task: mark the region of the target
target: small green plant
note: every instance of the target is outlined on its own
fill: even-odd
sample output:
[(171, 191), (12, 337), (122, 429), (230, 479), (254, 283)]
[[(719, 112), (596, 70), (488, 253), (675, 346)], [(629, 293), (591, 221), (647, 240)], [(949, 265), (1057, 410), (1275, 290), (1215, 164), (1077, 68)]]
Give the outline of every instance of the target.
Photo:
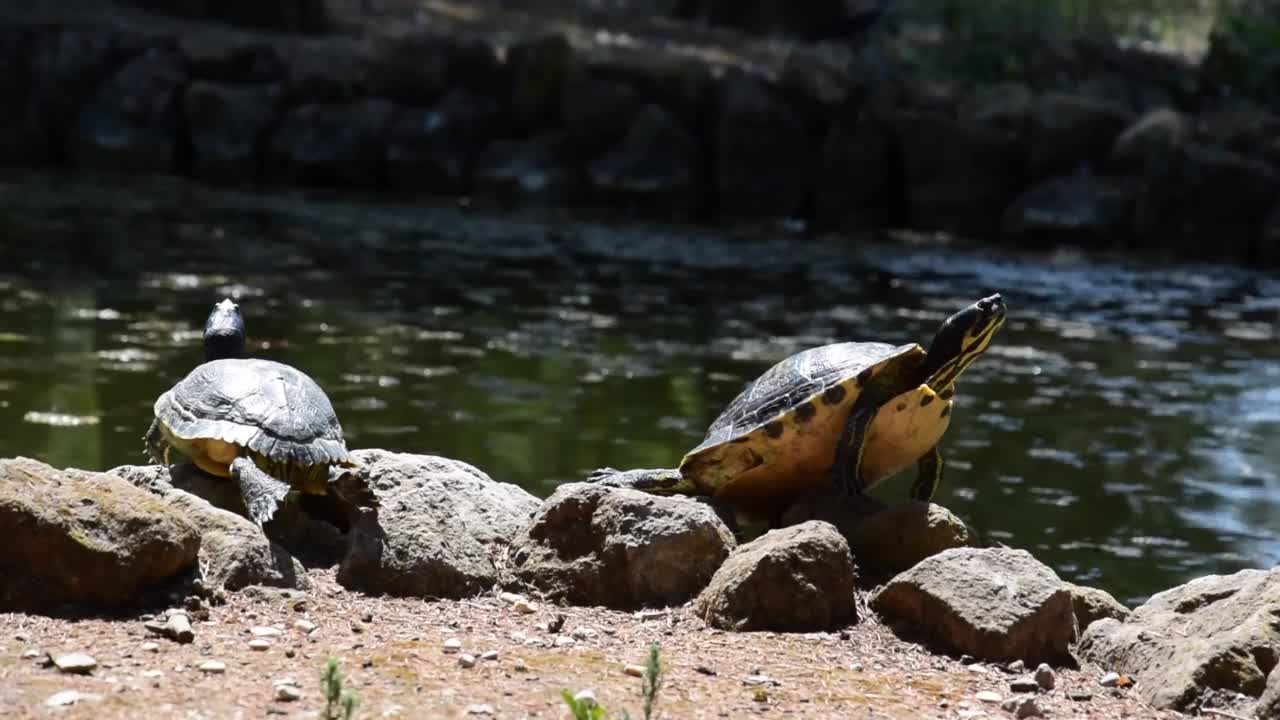
[(359, 702), (358, 696), (352, 691), (343, 687), (343, 678), (338, 668), (337, 660), (330, 656), (321, 675), (322, 688), (326, 703), (325, 709), (321, 715), (322, 720), (351, 720), (354, 716), (355, 710)]
[[(663, 670), (660, 657), (660, 649), (658, 643), (651, 643), (643, 676), (641, 692), (645, 720), (652, 720), (654, 710), (663, 681)], [(579, 693), (583, 697), (577, 697), (562, 688), (561, 695), (576, 720), (604, 720), (609, 717), (608, 711), (591, 696)], [(625, 709), (622, 713), (622, 720), (630, 720), (630, 714)]]

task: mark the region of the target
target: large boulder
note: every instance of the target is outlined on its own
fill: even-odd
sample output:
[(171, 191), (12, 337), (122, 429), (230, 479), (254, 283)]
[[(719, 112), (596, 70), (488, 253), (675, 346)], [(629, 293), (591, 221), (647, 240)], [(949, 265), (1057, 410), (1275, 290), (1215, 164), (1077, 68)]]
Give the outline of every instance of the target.
[(570, 202), (579, 196), (581, 183), (579, 173), (568, 164), (566, 140), (563, 131), (547, 131), (524, 140), (506, 138), (497, 140), (486, 146), (477, 160), (472, 189), (477, 196), (493, 199), (502, 204), (538, 203), (555, 204)]
[(1280, 173), (1266, 162), (1247, 156), (1192, 142), (1175, 151), (1158, 154), (1147, 162), (1134, 213), (1134, 230), (1143, 246), (1166, 250), (1185, 257), (1233, 260), (1255, 260), (1264, 222), (1280, 191)]
[(27, 97), (27, 116), (30, 130), (39, 137), (40, 160), (65, 158), (67, 136), (80, 111), (93, 96), (100, 83), (116, 66), (121, 59), (120, 38), (109, 30), (70, 28), (59, 32), (40, 33), (31, 42), (30, 66), (31, 80)]
[[(128, 465), (111, 469), (108, 474), (122, 479), (161, 498), (166, 505), (182, 512), (200, 533), (199, 561), (206, 586), (234, 591), (253, 585), (306, 589), (309, 584), (303, 565), (280, 545), (269, 538), (247, 517), (216, 506), (205, 499), (177, 487), (201, 483), (191, 476), (203, 474), (191, 464), (179, 464), (171, 468), (159, 465), (134, 466)], [(223, 480), (222, 486), (233, 485)]]
[(995, 232), (1000, 214), (1014, 198), (1022, 184), (1024, 169), (1023, 148), (1016, 133), (946, 116), (938, 112), (904, 110), (893, 113), (891, 122), (902, 154), (907, 192), (908, 219), (912, 226), (924, 229), (953, 231), (981, 236)]
[(0, 163), (21, 162), (37, 162), (45, 158), (46, 152), (42, 145), (42, 139), (28, 120), (27, 101), (32, 79), (30, 54), (34, 41), (31, 35), (19, 29), (0, 30), (0, 65), (7, 69), (0, 77)]
[(492, 588), (499, 578), (495, 560), (539, 505), (537, 499), (516, 485), (494, 481), (472, 465), (442, 457), (388, 452), (375, 449), (361, 449), (351, 454), (380, 501), (378, 512), (362, 514), (351, 529), (348, 552), (339, 566), (337, 580), (346, 587), (368, 593), (429, 598), (457, 598), (482, 593)]
[(515, 538), (509, 552), (509, 567), (514, 579), (553, 598), (580, 605), (598, 605), (619, 608), (679, 605), (699, 593), (735, 546), (734, 537), (710, 505), (681, 497), (662, 497), (628, 489), (617, 489), (583, 483), (571, 483), (559, 486)]
[(1109, 170), (1142, 173), (1150, 158), (1173, 152), (1191, 140), (1194, 130), (1193, 122), (1184, 114), (1171, 108), (1159, 108), (1144, 115), (1120, 133), (1113, 143), (1106, 165)]
[(986, 661), (1070, 662), (1070, 645), (1076, 640), (1077, 628), (1070, 591), (1056, 573), (1024, 550), (1005, 548), (957, 548), (929, 557), (885, 584), (870, 600), (871, 608), (894, 623), (904, 626), (938, 647)]
[(152, 49), (128, 63), (101, 86), (92, 100), (79, 113), (68, 144), (73, 163), (80, 168), (150, 172), (170, 172), (183, 170), (185, 141), (181, 131), (180, 96), (188, 78), (184, 58), (173, 50)]
[(644, 100), (634, 86), (626, 80), (603, 77), (591, 66), (583, 62), (575, 62), (568, 72), (561, 90), (559, 111), (569, 149), (575, 158), (590, 158), (620, 142), (636, 122), (636, 116), (644, 104)]
[(857, 621), (855, 589), (856, 572), (847, 542), (834, 526), (822, 521), (809, 521), (798, 525), (772, 530), (733, 551), (694, 602), (694, 611), (713, 627), (741, 631), (767, 630), (789, 632), (811, 632), (832, 630)]
[(82, 604), (95, 608), (121, 608), (136, 602), (143, 591), (183, 574), (195, 566), (201, 540), (197, 529), (182, 511), (119, 478), (105, 474), (75, 470), (59, 470), (36, 460), (21, 457), (0, 460), (0, 537), (0, 574), (8, 580), (0, 585), (0, 606), (47, 612), (59, 603)]
[(1071, 172), (1079, 167), (1096, 165), (1105, 159), (1119, 134), (1136, 119), (1133, 113), (1123, 106), (1089, 97), (1050, 91), (1036, 98), (1028, 115), (1027, 140), (1027, 157), (1028, 169), (1032, 177), (1041, 178), (1060, 173)]
[(562, 86), (573, 60), (573, 47), (563, 34), (557, 32), (520, 39), (507, 48), (507, 61), (513, 72), (511, 107), (518, 128), (525, 130), (540, 129), (558, 124)]
[(279, 88), (273, 85), (229, 85), (195, 80), (184, 93), (184, 107), (193, 155), (192, 161), (193, 173), (204, 180), (245, 184), (257, 180), (268, 133), (278, 114)]
[(1063, 244), (1090, 246), (1107, 246), (1125, 240), (1131, 231), (1130, 219), (1139, 187), (1138, 181), (1126, 176), (1100, 176), (1086, 171), (1051, 177), (1034, 185), (1018, 196), (1002, 215), (1001, 237), (1021, 247), (1052, 247)]
[(269, 141), (266, 174), (269, 180), (303, 184), (366, 188), (380, 185), (384, 178), (384, 133), (396, 111), (396, 106), (385, 99), (367, 98), (342, 104), (308, 104), (293, 109), (285, 114)]
[(743, 72), (730, 72), (721, 82), (718, 89), (718, 111), (715, 135), (715, 162), (719, 212), (725, 218), (746, 220), (790, 217), (798, 212), (809, 191), (815, 155), (808, 138), (805, 118), (776, 89), (757, 77)]
[(389, 130), (386, 152), (388, 182), (392, 188), (433, 192), (466, 192), (480, 149), (497, 133), (501, 119), (501, 110), (497, 102), (488, 96), (457, 88), (429, 108), (406, 108), (399, 111)]
[(1280, 629), (1276, 628), (1280, 612), (1280, 567), (1269, 570), (1243, 570), (1234, 574), (1206, 576), (1154, 595), (1124, 620), (1105, 618), (1094, 621), (1081, 636), (1078, 651), (1084, 659), (1103, 667), (1135, 677), (1137, 693), (1157, 708), (1184, 711), (1196, 706), (1210, 691), (1232, 691), (1256, 697), (1262, 693), (1280, 655)]
[(243, 84), (257, 85), (280, 84), (286, 79), (287, 70), (284, 60), (269, 41), (259, 36), (227, 32), (217, 27), (201, 27), (177, 36), (177, 48), (186, 60), (192, 76), (211, 83), (236, 85)]
[(814, 193), (815, 214), (820, 225), (831, 227), (853, 228), (890, 225), (903, 222), (906, 217), (906, 187), (901, 155), (894, 132), (870, 107), (860, 105), (846, 108), (835, 114), (819, 155)]
[(1119, 602), (1109, 593), (1099, 588), (1066, 583), (1067, 587), (1071, 593), (1074, 612), (1081, 632), (1087, 629), (1093, 622), (1105, 618), (1111, 618), (1122, 621), (1126, 619), (1132, 614), (1131, 610)]
[(858, 569), (860, 582), (872, 582), (888, 578), (912, 567), (924, 559), (953, 548), (975, 546), (978, 542), (977, 533), (942, 505), (911, 500), (887, 506), (868, 495), (851, 498), (842, 497), (838, 491), (825, 489), (798, 498), (781, 518), (784, 525), (793, 525), (809, 520), (821, 520), (832, 524), (846, 538)]
[(595, 199), (604, 201), (611, 205), (662, 213), (663, 217), (688, 216), (695, 208), (698, 146), (679, 118), (661, 106), (650, 104), (640, 110), (622, 142), (590, 163), (587, 168), (587, 176)]

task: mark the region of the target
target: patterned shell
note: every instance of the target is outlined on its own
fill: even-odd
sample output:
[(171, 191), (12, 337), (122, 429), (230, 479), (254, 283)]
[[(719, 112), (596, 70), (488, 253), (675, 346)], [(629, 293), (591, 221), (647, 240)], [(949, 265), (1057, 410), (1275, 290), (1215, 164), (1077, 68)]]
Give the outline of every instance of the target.
[[(874, 342), (848, 342), (817, 347), (792, 355), (778, 362), (749, 385), (733, 400), (711, 425), (702, 443), (688, 452), (688, 456), (748, 434), (765, 424), (792, 410), (814, 396), (861, 373), (919, 348), (916, 343), (898, 346)], [(843, 400), (852, 403), (857, 397), (850, 397)]]
[(223, 359), (204, 363), (194, 369), (182, 380), (158, 398), (154, 407), (155, 416), (177, 436), (184, 439), (213, 438), (245, 446), (271, 459), (309, 465), (347, 462), (348, 453), (340, 424), (329, 398), (313, 379), (291, 366), (264, 359)]

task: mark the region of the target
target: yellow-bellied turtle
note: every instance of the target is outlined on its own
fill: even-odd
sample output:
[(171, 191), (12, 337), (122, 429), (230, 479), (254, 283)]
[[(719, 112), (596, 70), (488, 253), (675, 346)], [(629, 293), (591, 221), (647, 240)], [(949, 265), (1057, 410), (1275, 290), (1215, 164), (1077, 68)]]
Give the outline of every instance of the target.
[(984, 351), (1004, 322), (1007, 310), (999, 293), (979, 300), (948, 318), (935, 335), (927, 352), (917, 343), (896, 346), (877, 342), (846, 342), (809, 349), (781, 360), (745, 388), (711, 425), (702, 443), (686, 453), (677, 469), (619, 471), (609, 467), (593, 471), (587, 481), (663, 494), (709, 495), (756, 517), (776, 517), (797, 496), (831, 482), (848, 494), (859, 494), (915, 463), (919, 469), (910, 495), (924, 501), (931, 499), (942, 478), (943, 460), (937, 445), (949, 425), (956, 379)]
[(321, 495), (330, 491), (356, 506), (376, 507), (376, 498), (354, 469), (335, 410), (326, 394), (312, 378), (292, 366), (273, 361), (243, 357), (245, 328), (239, 307), (228, 298), (217, 304), (207, 319), (203, 342), (206, 360), (154, 402), (154, 419), (144, 440), (154, 462), (170, 465), (176, 451), (208, 474), (233, 479), (239, 486), (249, 515), (260, 527), (269, 520), (291, 491)]

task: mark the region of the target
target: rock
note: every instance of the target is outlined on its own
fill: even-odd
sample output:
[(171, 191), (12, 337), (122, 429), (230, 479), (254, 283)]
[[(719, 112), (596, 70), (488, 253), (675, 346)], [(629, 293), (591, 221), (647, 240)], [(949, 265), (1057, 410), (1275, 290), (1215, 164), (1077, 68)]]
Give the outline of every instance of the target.
[(1132, 124), (1136, 118), (1130, 110), (1122, 106), (1088, 97), (1057, 92), (1048, 92), (1037, 98), (1028, 117), (1027, 138), (1027, 155), (1028, 169), (1033, 178), (1042, 178), (1055, 174), (1074, 171), (1082, 165), (1095, 165), (1101, 163), (1107, 156), (1120, 133)]
[(712, 65), (698, 58), (682, 53), (640, 51), (615, 53), (592, 59), (591, 66), (593, 74), (602, 79), (625, 83), (634, 88), (642, 99), (659, 104), (670, 109), (681, 118), (696, 136), (705, 141), (710, 137), (718, 94), (717, 89), (719, 80), (713, 77)]
[(1033, 677), (1018, 678), (1010, 682), (1010, 691), (1016, 693), (1027, 693), (1036, 692), (1041, 688)]
[(1000, 703), (1003, 699), (1001, 695), (993, 691), (980, 691), (975, 694), (975, 698), (980, 701), (986, 703)]
[(192, 76), (216, 86), (233, 87), (242, 85), (259, 86), (281, 83), (286, 79), (287, 71), (284, 61), (268, 41), (252, 35), (226, 32), (222, 29), (203, 27), (179, 34), (176, 39), (178, 49), (186, 60)]
[(459, 656), (459, 665), (463, 668), (471, 668), (475, 666), (476, 662), (475, 656), (464, 653)]
[(218, 493), (210, 493), (214, 498), (224, 492), (243, 509), (238, 490), (233, 483), (206, 475), (190, 464), (180, 464), (169, 468), (159, 465), (123, 466), (112, 469), (109, 473), (156, 494), (169, 507), (181, 511), (200, 532), (199, 561), (204, 574), (204, 582), (210, 587), (236, 591), (252, 585), (305, 589), (311, 586), (302, 565), (281, 545), (265, 536), (248, 517), (216, 506), (203, 498), (178, 487), (196, 488), (216, 484)]
[(798, 213), (807, 194), (816, 154), (808, 141), (805, 119), (776, 90), (758, 78), (742, 72), (729, 72), (718, 85), (718, 112), (715, 133), (715, 162), (719, 212), (725, 218), (750, 220), (792, 217)]
[(1035, 681), (1040, 689), (1047, 691), (1053, 690), (1056, 684), (1056, 675), (1052, 667), (1045, 663), (1040, 663), (1037, 668), (1034, 675)]
[(87, 674), (97, 667), (97, 661), (90, 656), (84, 653), (68, 653), (54, 658), (53, 662), (60, 672), (75, 674)]
[(1014, 716), (1020, 720), (1030, 717), (1038, 717), (1044, 715), (1038, 703), (1034, 697), (1023, 697), (1021, 698), (1011, 698), (1004, 703), (1002, 707), (1007, 711), (1011, 712)]
[(384, 180), (384, 158), (383, 137), (397, 107), (389, 101), (373, 97), (337, 104), (309, 104), (294, 108), (286, 113), (269, 140), (266, 173), (269, 180), (308, 185), (326, 185), (364, 188), (380, 186)]
[(194, 633), (191, 626), (189, 617), (183, 612), (171, 612), (163, 623), (146, 622), (145, 627), (150, 631), (183, 644), (191, 643), (194, 639)]
[(1103, 675), (1098, 682), (1100, 686), (1107, 687), (1114, 687), (1119, 685), (1122, 677), (1119, 673), (1112, 671)]
[(120, 59), (119, 38), (108, 29), (69, 29), (37, 34), (30, 43), (30, 84), (28, 89), (26, 115), (28, 121), (27, 130), (39, 137), (39, 142), (33, 144), (31, 160), (61, 160), (66, 154), (66, 139), (78, 113), (94, 94), (95, 90)]
[(1238, 102), (1218, 107), (1208, 108), (1198, 114), (1196, 119), (1197, 133), (1205, 143), (1245, 155), (1255, 155), (1273, 164), (1280, 162), (1280, 156), (1277, 152), (1276, 138), (1280, 136), (1280, 117), (1271, 113), (1257, 104), (1246, 102)]
[(677, 497), (662, 497), (627, 489), (615, 489), (584, 483), (569, 483), (559, 486), (534, 514), (532, 521), (517, 533), (509, 552), (509, 568), (515, 579), (539, 590), (548, 597), (580, 605), (600, 605), (617, 608), (682, 604), (701, 590), (735, 545), (732, 535), (708, 505)]
[(276, 699), (285, 702), (290, 702), (299, 700), (302, 696), (300, 689), (294, 685), (290, 684), (282, 684), (276, 686)]
[(493, 559), (539, 505), (537, 499), (517, 486), (496, 481), (469, 464), (440, 457), (361, 449), (351, 454), (381, 502), (380, 511), (361, 515), (351, 530), (349, 548), (338, 569), (337, 581), (349, 589), (399, 596), (457, 598), (476, 594), (492, 588), (498, 578)]
[(908, 221), (918, 229), (943, 230), (979, 235), (994, 233), (1001, 213), (1014, 198), (1022, 185), (1023, 171), (1023, 149), (1016, 134), (967, 121), (949, 118), (939, 113), (905, 110), (892, 113), (891, 122), (902, 154), (907, 192)]
[(875, 227), (905, 223), (907, 209), (906, 182), (900, 149), (892, 129), (868, 107), (859, 106), (835, 113), (817, 161), (815, 188), (815, 214), (818, 223), (826, 227), (847, 228)]
[(192, 148), (192, 168), (195, 176), (208, 181), (245, 184), (259, 178), (261, 160), (269, 131), (277, 116), (279, 97), (278, 87), (268, 85), (227, 85), (197, 80), (189, 86), (182, 100)]
[(184, 58), (172, 50), (152, 49), (128, 63), (100, 87), (93, 98), (79, 113), (69, 140), (69, 151), (74, 164), (81, 168), (146, 172), (172, 172), (184, 169), (186, 145), (181, 133), (179, 98), (187, 77)]
[(1005, 548), (957, 548), (930, 557), (891, 580), (870, 599), (871, 608), (891, 621), (914, 629), (939, 646), (987, 661), (1029, 660), (1068, 661), (1069, 647), (1076, 639), (1076, 625), (1069, 591), (1053, 571), (1024, 550)]
[(785, 526), (812, 519), (831, 522), (847, 540), (859, 572), (859, 580), (867, 582), (897, 574), (946, 549), (977, 545), (977, 533), (943, 506), (915, 501), (906, 501), (887, 506), (868, 496), (860, 502), (852, 502), (832, 490), (821, 490), (798, 499), (784, 514), (782, 520)]
[(45, 705), (49, 707), (63, 707), (75, 705), (82, 702), (99, 702), (104, 698), (100, 695), (91, 693), (85, 693), (75, 690), (66, 690), (54, 694), (45, 700)]
[(501, 117), (498, 103), (487, 96), (459, 89), (450, 92), (431, 108), (406, 108), (399, 111), (391, 125), (387, 139), (386, 158), (388, 181), (392, 188), (433, 192), (459, 193), (467, 191), (477, 157), (482, 147), (491, 140), (498, 128)]
[(287, 107), (314, 105), (347, 105), (362, 97), (379, 97), (365, 90), (371, 86), (377, 70), (375, 66), (376, 49), (379, 45), (344, 41), (340, 38), (332, 38), (323, 43), (307, 43), (290, 46), (285, 56), (285, 80), (283, 88), (283, 101)]
[(206, 674), (223, 674), (226, 670), (226, 665), (223, 661), (210, 660), (203, 662), (197, 666), (197, 669)]
[(1280, 720), (1280, 673), (1273, 668), (1269, 674), (1264, 690), (1258, 700), (1254, 712), (1257, 720)]
[(1263, 692), (1269, 673), (1280, 655), (1280, 638), (1275, 629), (1276, 616), (1280, 616), (1280, 567), (1269, 570), (1243, 570), (1231, 575), (1209, 575), (1159, 593), (1135, 609), (1125, 622), (1106, 617), (1091, 624), (1080, 638), (1078, 653), (1089, 662), (1149, 681), (1136, 684), (1138, 695), (1159, 709), (1187, 710), (1196, 706), (1209, 688), (1257, 696)]
[(694, 209), (697, 189), (695, 181), (696, 163), (699, 150), (695, 141), (675, 115), (658, 105), (650, 104), (640, 110), (622, 142), (590, 163), (587, 169), (587, 176), (595, 197), (614, 207), (636, 207), (671, 218), (687, 217)]
[(1194, 129), (1190, 120), (1181, 112), (1168, 108), (1160, 108), (1144, 115), (1120, 133), (1113, 143), (1106, 165), (1110, 170), (1141, 173), (1152, 156), (1177, 150), (1191, 139)]
[(294, 627), (305, 634), (309, 634), (313, 632), (317, 629), (317, 625), (312, 621), (305, 619), (300, 619), (294, 622)]
[(645, 671), (645, 667), (641, 665), (631, 664), (626, 664), (623, 669), (624, 674), (634, 677), (643, 677)]
[(1258, 159), (1195, 143), (1189, 143), (1177, 151), (1159, 154), (1148, 162), (1134, 212), (1134, 231), (1144, 246), (1162, 249), (1189, 258), (1236, 260), (1254, 260), (1258, 254), (1264, 221), (1275, 202), (1280, 182), (1276, 169)]
[(1082, 690), (1072, 690), (1067, 693), (1069, 699), (1076, 702), (1089, 702), (1092, 698), (1092, 693)]
[(1071, 174), (1054, 176), (1035, 184), (1015, 199), (1001, 217), (1001, 237), (1020, 247), (1053, 247), (1065, 244), (1096, 247), (1106, 247), (1124, 240), (1129, 234), (1131, 216), (1138, 190), (1138, 182), (1128, 177), (1097, 176), (1088, 171), (1080, 171)]
[(46, 158), (48, 151), (43, 145), (44, 141), (41, 135), (28, 119), (27, 102), (31, 84), (31, 54), (34, 40), (31, 34), (20, 29), (15, 28), (0, 31), (0, 65), (7, 69), (0, 77), (0, 163), (36, 163)]
[(462, 646), (461, 641), (456, 638), (449, 638), (444, 642), (443, 649), (446, 654), (450, 654), (458, 652)]
[(1025, 128), (1032, 111), (1035, 96), (1024, 83), (1003, 83), (977, 89), (962, 101), (957, 111), (959, 118), (995, 128), (1021, 133)]
[(1081, 632), (1098, 619), (1108, 617), (1123, 621), (1130, 616), (1131, 611), (1107, 592), (1098, 588), (1077, 585), (1067, 582), (1066, 586), (1072, 595), (1073, 609)]
[[(420, 27), (395, 36), (380, 38), (369, 63), (366, 85), (370, 94), (414, 106), (426, 106), (436, 102), (449, 92), (458, 91), (494, 98), (509, 91), (503, 68), (493, 44), (489, 38), (442, 32), (437, 28)], [(501, 109), (506, 110), (507, 100), (503, 100)]]
[(271, 647), (271, 643), (269, 640), (258, 638), (259, 639), (250, 640), (247, 644), (250, 649), (256, 651), (263, 651), (267, 650)]
[(580, 177), (566, 162), (565, 135), (558, 131), (549, 131), (534, 136), (527, 140), (499, 139), (489, 144), (481, 154), (477, 162), (473, 186), (474, 192), (478, 195), (495, 199), (502, 203), (537, 202), (556, 204), (571, 202), (578, 194)]
[(803, 632), (831, 630), (857, 621), (854, 585), (856, 574), (848, 543), (831, 523), (816, 520), (769, 532), (733, 551), (694, 602), (694, 611), (713, 627), (740, 631), (763, 630)]
[(570, 69), (562, 87), (559, 111), (569, 151), (576, 160), (590, 158), (620, 142), (637, 121), (636, 117), (645, 102), (632, 84), (624, 80), (601, 77), (591, 66), (576, 62)]
[(518, 128), (526, 130), (540, 129), (557, 125), (562, 87), (573, 57), (573, 48), (563, 34), (557, 32), (518, 40), (507, 49), (507, 60), (513, 73), (511, 108)]
[(126, 607), (137, 601), (142, 592), (195, 567), (200, 541), (198, 531), (179, 510), (111, 475), (75, 470), (58, 470), (42, 462), (20, 457), (0, 460), (0, 533), (6, 540), (0, 547), (0, 574), (15, 580), (0, 587), (0, 607), (25, 608), (34, 603), (36, 611), (46, 611), (59, 603), (85, 603), (95, 607)]
[(736, 28), (753, 34), (772, 35), (780, 33), (811, 40), (855, 35), (861, 27), (875, 21), (880, 4), (872, 2), (849, 2), (845, 0), (810, 0), (800, 3), (783, 0), (702, 0), (698, 5), (705, 20), (712, 24)]

